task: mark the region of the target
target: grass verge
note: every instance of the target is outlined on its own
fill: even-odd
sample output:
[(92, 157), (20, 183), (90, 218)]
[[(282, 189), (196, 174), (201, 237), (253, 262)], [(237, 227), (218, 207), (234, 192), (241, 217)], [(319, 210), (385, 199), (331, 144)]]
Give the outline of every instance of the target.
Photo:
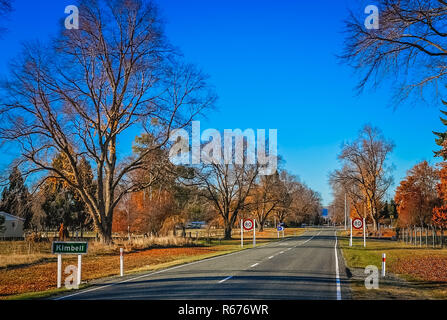
[[(447, 249), (435, 249), (423, 246), (417, 247), (397, 241), (368, 239), (366, 248), (363, 247), (363, 238), (353, 238), (353, 246), (349, 248), (349, 237), (340, 235), (340, 246), (347, 266), (349, 270), (350, 282), (353, 299), (381, 300), (396, 299), (400, 300), (421, 299), (447, 299)], [(387, 273), (385, 278), (379, 277), (379, 289), (366, 289), (365, 280), (368, 275), (365, 271), (365, 266), (375, 265), (381, 273), (382, 253), (386, 253), (386, 267)]]

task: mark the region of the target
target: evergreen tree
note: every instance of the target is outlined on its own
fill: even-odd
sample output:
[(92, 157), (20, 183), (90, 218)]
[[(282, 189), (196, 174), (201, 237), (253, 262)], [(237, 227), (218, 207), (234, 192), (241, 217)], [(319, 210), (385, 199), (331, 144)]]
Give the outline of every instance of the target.
[(2, 197), (0, 203), (0, 211), (1, 211), (20, 217), (25, 220), (24, 225), (24, 229), (29, 229), (32, 217), (31, 202), (31, 196), (28, 191), (28, 188), (25, 186), (24, 181), (22, 174), (16, 165), (12, 170), (12, 171), (9, 177), (9, 183), (7, 187), (5, 187), (2, 193)]
[[(83, 231), (91, 228), (92, 224), (92, 220), (90, 215), (84, 202), (76, 190), (69, 185), (62, 179), (48, 178), (46, 182), (43, 186), (40, 194), (42, 198), (40, 208), (36, 208), (36, 212), (41, 210), (45, 213), (40, 218), (39, 224), (48, 229), (58, 229), (62, 223), (71, 230), (80, 230), (82, 235)], [(91, 167), (83, 157), (79, 163), (78, 169), (82, 182), (92, 195), (96, 189), (93, 179), (93, 175)], [(59, 170), (64, 171), (69, 175), (71, 170), (64, 156), (58, 154), (53, 161), (53, 166)]]
[[(443, 132), (433, 132), (438, 138), (435, 139), (436, 144), (440, 146), (442, 150), (434, 151), (435, 156), (438, 157), (442, 157), (445, 162), (447, 159), (447, 131)], [(446, 126), (447, 126), (447, 119), (440, 117), (441, 122)], [(443, 115), (447, 116), (447, 111), (440, 110)], [(443, 100), (442, 99), (442, 103), (447, 106), (447, 102)]]

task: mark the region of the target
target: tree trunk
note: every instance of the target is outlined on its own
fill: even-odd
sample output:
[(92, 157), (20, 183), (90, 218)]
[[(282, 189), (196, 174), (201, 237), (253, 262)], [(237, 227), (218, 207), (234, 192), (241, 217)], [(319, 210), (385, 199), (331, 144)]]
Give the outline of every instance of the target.
[(229, 240), (232, 239), (232, 228), (231, 224), (227, 222), (226, 224), (225, 222), (224, 233), (224, 238), (225, 240)]
[(263, 219), (258, 221), (259, 228), (259, 232), (263, 232), (264, 231), (264, 227), (266, 219), (266, 218)]
[[(371, 218), (373, 223), (373, 228), (374, 232), (377, 232), (378, 230), (377, 225), (377, 221), (375, 217), (374, 219), (373, 215)], [(366, 224), (366, 220), (365, 218), (365, 222)]]

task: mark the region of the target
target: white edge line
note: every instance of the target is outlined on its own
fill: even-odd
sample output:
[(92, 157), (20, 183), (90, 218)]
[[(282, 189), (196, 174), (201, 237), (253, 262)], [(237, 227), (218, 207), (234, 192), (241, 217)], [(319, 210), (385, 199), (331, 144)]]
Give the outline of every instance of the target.
[(341, 293), (341, 289), (339, 273), (338, 257), (337, 250), (338, 239), (336, 235), (336, 230), (335, 232), (335, 240), (336, 238), (334, 249), (335, 247), (335, 262), (336, 280), (337, 299), (338, 300), (342, 300)]
[(256, 266), (260, 264), (258, 263), (256, 263), (250, 266), (251, 268)]
[(219, 283), (222, 283), (232, 278), (234, 276), (229, 276), (224, 279), (219, 281)]

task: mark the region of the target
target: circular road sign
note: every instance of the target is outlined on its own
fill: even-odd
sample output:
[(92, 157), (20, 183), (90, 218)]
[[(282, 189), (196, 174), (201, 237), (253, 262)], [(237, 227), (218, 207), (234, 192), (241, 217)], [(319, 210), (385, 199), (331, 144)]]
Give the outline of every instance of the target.
[(354, 219), (352, 222), (352, 226), (356, 229), (361, 229), (363, 227), (363, 223), (362, 219), (358, 218)]
[(254, 225), (254, 223), (252, 219), (247, 219), (245, 220), (244, 220), (243, 224), (243, 228), (246, 230), (252, 230)]
[(284, 229), (284, 227), (282, 226), (278, 226), (277, 229), (277, 231), (283, 231)]

